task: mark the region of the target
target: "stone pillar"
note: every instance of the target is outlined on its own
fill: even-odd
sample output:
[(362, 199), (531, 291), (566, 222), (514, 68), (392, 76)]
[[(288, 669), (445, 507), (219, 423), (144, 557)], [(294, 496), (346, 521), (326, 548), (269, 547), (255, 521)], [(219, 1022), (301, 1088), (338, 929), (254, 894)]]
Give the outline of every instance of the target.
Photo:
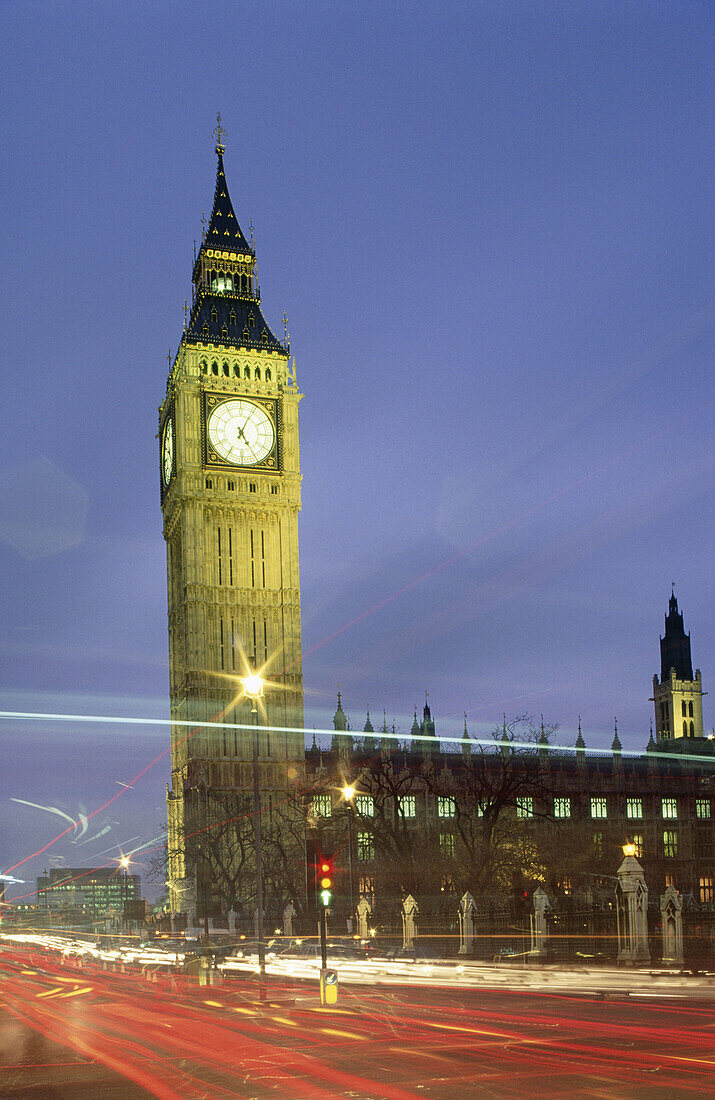
[(531, 932), (531, 944), (530, 957), (537, 959), (545, 959), (547, 954), (546, 945), (547, 935), (547, 914), (551, 907), (549, 898), (545, 890), (540, 885), (533, 893), (534, 914)]
[(414, 946), (414, 940), (417, 936), (416, 918), (419, 911), (417, 904), (412, 895), (408, 895), (403, 901), (402, 906), (403, 942), (403, 948)]
[(459, 904), (460, 944), (458, 955), (471, 955), (473, 952), (473, 943), (475, 931), (475, 919), (476, 906), (472, 895), (468, 891), (463, 896)]
[(365, 940), (369, 937), (368, 920), (372, 911), (372, 907), (366, 896), (362, 896), (357, 906), (357, 912), (358, 934), (360, 938)]
[(228, 921), (228, 930), (231, 935), (235, 935), (236, 929), (236, 919), (237, 915), (235, 910), (231, 908), (228, 913), (227, 919)]
[(623, 860), (617, 872), (616, 900), (618, 940), (618, 962), (629, 964), (646, 963), (650, 961), (647, 914), (648, 904), (648, 890), (642, 868), (633, 855), (627, 854)]
[(684, 964), (683, 948), (682, 909), (684, 901), (674, 885), (669, 885), (660, 900), (660, 904), (662, 931), (662, 961), (679, 965)]
[(293, 936), (293, 920), (297, 913), (291, 900), (284, 909), (283, 914), (283, 933), (288, 936)]

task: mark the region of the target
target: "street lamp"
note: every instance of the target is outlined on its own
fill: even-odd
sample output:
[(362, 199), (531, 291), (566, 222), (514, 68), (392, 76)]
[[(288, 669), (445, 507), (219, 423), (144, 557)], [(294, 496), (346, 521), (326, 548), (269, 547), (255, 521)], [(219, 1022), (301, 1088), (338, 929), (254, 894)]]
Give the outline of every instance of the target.
[(123, 869), (122, 888), (121, 892), (122, 902), (122, 908), (121, 929), (123, 933), (126, 932), (126, 901), (127, 879), (127, 869), (130, 863), (130, 857), (122, 855), (119, 861), (119, 866)]
[(636, 848), (635, 844), (629, 841), (627, 841), (623, 846), (623, 852), (625, 857), (629, 857), (635, 856)]
[(352, 785), (348, 785), (341, 789), (344, 799), (345, 797), (348, 823), (348, 853), (349, 875), (350, 911), (351, 928), (352, 930), (355, 915), (354, 906), (353, 883), (352, 860), (351, 814), (352, 808), (352, 801), (356, 794), (356, 790)]
[(251, 712), (253, 727), (253, 804), (255, 839), (256, 878), (259, 978), (262, 983), (265, 978), (265, 952), (263, 918), (262, 832), (261, 809), (258, 760), (259, 756), (258, 733), (258, 699), (263, 696), (264, 681), (257, 674), (253, 673), (244, 678), (242, 682), (244, 694), (251, 702)]

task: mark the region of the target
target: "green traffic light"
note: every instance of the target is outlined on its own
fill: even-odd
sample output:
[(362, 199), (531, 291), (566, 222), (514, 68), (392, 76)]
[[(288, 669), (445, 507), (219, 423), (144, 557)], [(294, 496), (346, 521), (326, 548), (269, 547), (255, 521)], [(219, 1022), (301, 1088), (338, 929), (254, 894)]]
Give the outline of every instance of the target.
[(332, 896), (331, 891), (327, 889), (323, 889), (320, 894), (322, 905), (327, 908), (330, 904)]

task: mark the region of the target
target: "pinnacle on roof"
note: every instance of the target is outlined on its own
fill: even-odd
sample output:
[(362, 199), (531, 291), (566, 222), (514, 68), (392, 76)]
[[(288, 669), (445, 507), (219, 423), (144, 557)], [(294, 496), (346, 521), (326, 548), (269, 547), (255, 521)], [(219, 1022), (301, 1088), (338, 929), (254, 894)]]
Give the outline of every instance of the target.
[(373, 733), (374, 729), (370, 717), (369, 706), (366, 713), (366, 720), (365, 724), (363, 728), (363, 732), (369, 733)]
[(333, 718), (333, 724), (335, 730), (345, 731), (347, 727), (347, 719), (342, 707), (340, 689), (337, 695), (337, 707), (336, 712)]
[(619, 752), (622, 750), (622, 746), (618, 736), (617, 722), (617, 718), (614, 718), (614, 736), (611, 747), (614, 752)]
[(582, 735), (581, 726), (581, 720), (579, 715), (578, 722), (578, 734), (575, 746), (580, 749), (585, 749), (585, 742)]
[(213, 207), (208, 228), (204, 236), (203, 246), (220, 250), (254, 255), (253, 249), (246, 240), (235, 215), (228, 190), (223, 163), (223, 155), (225, 148), (222, 139), (227, 133), (221, 126), (221, 117), (219, 113), (217, 128), (213, 131), (218, 140), (215, 149), (218, 159), (216, 184)]

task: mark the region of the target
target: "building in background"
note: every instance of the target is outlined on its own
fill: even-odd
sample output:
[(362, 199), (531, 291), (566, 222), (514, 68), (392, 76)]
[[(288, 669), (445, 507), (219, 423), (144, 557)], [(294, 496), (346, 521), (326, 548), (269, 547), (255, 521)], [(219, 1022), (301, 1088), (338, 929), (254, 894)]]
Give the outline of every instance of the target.
[(51, 868), (47, 874), (37, 879), (37, 893), (38, 905), (45, 914), (67, 923), (79, 923), (103, 919), (109, 909), (119, 914), (123, 913), (127, 904), (141, 900), (141, 876), (127, 873), (116, 868), (96, 868)]

